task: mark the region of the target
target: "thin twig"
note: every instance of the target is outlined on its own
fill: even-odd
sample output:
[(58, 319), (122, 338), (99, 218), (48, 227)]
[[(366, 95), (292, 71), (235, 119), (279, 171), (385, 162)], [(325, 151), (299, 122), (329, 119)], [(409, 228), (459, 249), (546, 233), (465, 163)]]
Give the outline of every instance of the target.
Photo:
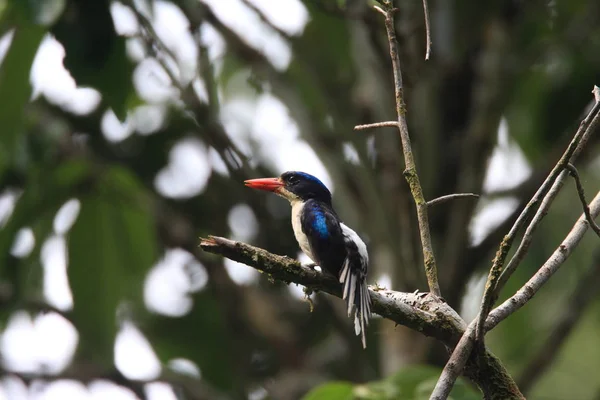
[(387, 121), (383, 122), (373, 123), (369, 124), (357, 125), (354, 128), (354, 130), (364, 130), (373, 128), (390, 127), (398, 127), (398, 122), (396, 121)]
[(424, 197), (423, 192), (417, 172), (413, 154), (405, 115), (406, 111), (403, 88), (400, 62), (393, 15), (395, 10), (391, 4), (386, 4), (385, 10), (377, 6), (373, 7), (385, 16), (385, 25), (387, 33), (394, 76), (395, 90), (396, 110), (398, 121), (398, 127), (400, 134), (404, 156), (405, 166), (404, 176), (408, 183), (417, 208), (417, 214), (424, 262), (424, 266), (430, 292), (437, 296), (441, 296), (437, 273), (437, 268), (432, 244), (428, 218), (428, 213), (427, 204)]
[(431, 37), (430, 22), (428, 5), (427, 0), (423, 0), (423, 6), (425, 23), (426, 31), (426, 51), (425, 60), (429, 60), (431, 51), (432, 42)]
[(569, 299), (568, 302), (552, 327), (552, 331), (542, 346), (540, 347), (524, 369), (518, 381), (520, 389), (526, 393), (552, 365), (556, 358), (555, 358), (567, 338), (588, 307), (596, 297), (600, 290), (600, 251), (597, 251), (589, 268), (580, 278)]
[(455, 194), (445, 195), (434, 199), (427, 202), (427, 206), (431, 206), (440, 204), (450, 200), (462, 198), (477, 198), (481, 197), (477, 194), (473, 193), (457, 193)]
[[(560, 245), (551, 256), (529, 281), (511, 297), (504, 302), (490, 313), (485, 323), (485, 330), (488, 331), (492, 329), (509, 316), (518, 310), (527, 303), (563, 264), (582, 239), (589, 226), (586, 216), (582, 214), (570, 232)], [(598, 192), (590, 204), (590, 213), (593, 219), (597, 218), (600, 213), (600, 192)]]
[(594, 232), (600, 237), (600, 228), (595, 222), (590, 213), (589, 207), (585, 197), (584, 189), (582, 184), (577, 169), (573, 165), (569, 163), (565, 168), (568, 170), (570, 174), (575, 180), (578, 194), (580, 200), (587, 220)]

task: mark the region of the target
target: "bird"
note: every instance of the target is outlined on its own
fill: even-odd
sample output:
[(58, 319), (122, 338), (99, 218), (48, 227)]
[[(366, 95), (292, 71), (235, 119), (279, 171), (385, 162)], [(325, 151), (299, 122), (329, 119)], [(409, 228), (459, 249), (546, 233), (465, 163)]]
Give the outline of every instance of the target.
[(360, 335), (363, 348), (366, 348), (366, 327), (371, 316), (371, 307), (367, 281), (367, 276), (369, 259), (366, 245), (356, 232), (341, 221), (332, 205), (332, 195), (328, 188), (316, 177), (307, 173), (298, 171), (288, 171), (275, 178), (264, 178), (245, 180), (245, 185), (251, 188), (275, 193), (289, 201), (291, 205), (291, 221), (295, 237), (301, 249), (322, 271), (334, 275), (343, 286), (343, 298), (347, 304), (348, 317), (354, 316), (354, 325), (356, 336)]

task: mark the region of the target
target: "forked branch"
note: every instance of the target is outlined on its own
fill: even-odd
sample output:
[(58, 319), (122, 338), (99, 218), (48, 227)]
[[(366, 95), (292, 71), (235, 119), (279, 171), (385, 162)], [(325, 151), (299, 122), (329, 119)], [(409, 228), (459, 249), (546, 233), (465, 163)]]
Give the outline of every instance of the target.
[[(513, 226), (502, 242), (497, 252), (488, 276), (481, 304), (476, 335), (478, 341), (483, 342), (484, 327), (483, 325), (501, 289), (527, 252), (534, 232), (546, 214), (554, 199), (562, 187), (567, 175), (565, 169), (569, 163), (574, 163), (587, 140), (600, 124), (600, 102), (596, 101), (592, 109), (580, 125), (570, 144), (546, 179), (517, 219)], [(527, 228), (520, 245), (505, 270), (503, 271), (504, 263), (513, 242), (517, 235), (534, 213), (535, 215)]]
[[(485, 322), (484, 328), (486, 332), (494, 328), (502, 321), (525, 305), (563, 264), (582, 239), (589, 226), (586, 216), (582, 215), (575, 224), (571, 231), (552, 255), (529, 281), (514, 295), (491, 312)], [(470, 358), (475, 342), (475, 330), (479, 318), (475, 318), (471, 323), (455, 348), (436, 385), (430, 399), (445, 400), (450, 392), (457, 378), (463, 373), (462, 369)], [(600, 191), (590, 204), (590, 214), (593, 219), (597, 218), (600, 213)]]
[[(485, 333), (529, 301), (537, 291), (566, 259), (572, 248), (577, 245), (587, 226), (582, 227), (580, 221), (582, 220), (591, 226), (600, 209), (600, 203), (591, 205), (577, 224), (577, 240), (573, 239), (573, 231), (548, 261), (528, 283), (513, 296), (490, 314), (494, 302), (503, 286), (525, 256), (531, 242), (534, 232), (547, 212), (552, 202), (564, 184), (570, 163), (576, 159), (590, 135), (595, 131), (600, 122), (600, 99), (598, 87), (595, 86), (593, 91), (596, 102), (586, 117), (581, 123), (573, 139), (560, 159), (518, 218), (509, 232), (504, 238), (494, 259), (486, 284), (479, 314), (469, 327), (454, 350), (437, 383), (430, 399), (442, 400), (446, 399), (457, 377), (462, 373), (461, 369), (472, 352), (474, 339), (478, 339), (481, 349), (485, 348), (483, 338)], [(527, 222), (531, 218), (520, 245), (503, 271), (504, 262), (517, 234)], [(587, 205), (584, 198), (584, 211)]]
[[(521, 307), (525, 305), (566, 259), (591, 224), (600, 212), (600, 197), (596, 197), (584, 215), (580, 219), (562, 244), (529, 282), (514, 295), (491, 313), (490, 310), (499, 292), (525, 256), (533, 237), (533, 233), (540, 223), (565, 181), (569, 164), (576, 159), (590, 135), (595, 131), (600, 122), (600, 100), (598, 94), (598, 88), (594, 87), (594, 95), (596, 102), (587, 116), (581, 123), (573, 139), (565, 152), (518, 218), (508, 234), (504, 237), (493, 263), (486, 284), (479, 313), (452, 354), (437, 383), (432, 394), (431, 399), (446, 399), (461, 372), (460, 368), (469, 357), (473, 348), (474, 338), (480, 338), (481, 348), (484, 348), (483, 341), (484, 334)], [(504, 270), (502, 268), (509, 250), (517, 234), (534, 212), (536, 213), (527, 228), (519, 247)], [(539, 209), (534, 210), (539, 203)]]

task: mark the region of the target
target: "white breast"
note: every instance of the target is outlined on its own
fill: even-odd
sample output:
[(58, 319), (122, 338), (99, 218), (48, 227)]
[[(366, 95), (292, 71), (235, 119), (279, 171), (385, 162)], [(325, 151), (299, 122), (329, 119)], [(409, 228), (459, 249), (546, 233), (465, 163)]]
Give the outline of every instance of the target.
[(303, 233), (301, 225), (301, 211), (304, 206), (304, 202), (300, 201), (294, 201), (292, 204), (292, 210), (291, 217), (292, 225), (296, 240), (299, 244), (302, 251), (314, 262), (316, 262), (312, 254), (307, 236)]

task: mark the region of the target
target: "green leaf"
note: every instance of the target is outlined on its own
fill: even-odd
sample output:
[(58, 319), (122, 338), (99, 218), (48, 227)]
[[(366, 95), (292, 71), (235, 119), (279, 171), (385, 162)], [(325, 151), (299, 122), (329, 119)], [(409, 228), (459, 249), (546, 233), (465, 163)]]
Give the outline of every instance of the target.
[[(412, 366), (404, 369), (387, 379), (371, 382), (367, 384), (354, 386), (349, 383), (341, 382), (331, 382), (320, 386), (308, 393), (302, 400), (351, 400), (355, 399), (366, 400), (417, 400), (428, 399), (436, 383), (442, 369), (426, 366)], [(449, 398), (456, 400), (476, 400), (480, 398), (480, 394), (459, 379), (456, 383)]]
[(330, 382), (312, 390), (306, 395), (303, 398), (303, 400), (350, 400), (354, 399), (353, 390), (353, 385), (349, 383), (343, 382)]
[[(420, 365), (402, 368), (399, 372), (389, 378), (388, 381), (393, 383), (401, 394), (403, 399), (409, 399), (420, 400), (429, 398), (442, 371), (440, 368)], [(479, 393), (459, 378), (456, 382), (451, 392), (449, 399), (460, 400), (476, 400), (482, 398)], [(395, 397), (385, 397), (391, 399)]]
[(143, 192), (135, 179), (124, 170), (115, 168), (106, 172), (95, 185), (91, 192), (81, 199), (81, 212), (69, 235), (69, 278), (74, 300), (73, 318), (81, 336), (79, 354), (87, 360), (92, 360), (103, 366), (112, 366), (113, 347), (117, 326), (116, 312), (118, 306), (128, 299), (134, 305), (141, 305), (143, 297), (143, 283), (145, 274), (156, 259), (156, 239), (150, 212), (143, 202)]
[(439, 376), (441, 369), (434, 367), (419, 365), (402, 369), (398, 372), (387, 379), (392, 382), (401, 389), (402, 393), (407, 395), (414, 396), (418, 386), (424, 381)]
[(132, 75), (133, 69), (133, 63), (127, 58), (125, 38), (117, 36), (109, 9), (110, 2), (106, 0), (85, 1), (81, 0), (72, 0), (68, 5), (62, 17), (53, 28), (52, 32), (65, 48), (65, 55), (64, 64), (79, 86), (91, 86), (100, 91), (107, 105), (111, 107), (119, 119), (124, 120), (127, 113), (127, 105), (133, 91)]
[(45, 33), (45, 29), (30, 22), (23, 18), (19, 18), (18, 25), (15, 29), (11, 44), (0, 67), (0, 91), (9, 101), (4, 101), (0, 110), (0, 125), (2, 129), (0, 136), (0, 175), (11, 161), (15, 153), (19, 136), (22, 132), (26, 106), (29, 102), (31, 94), (30, 73), (32, 63)]
[(15, 296), (18, 297), (22, 295), (20, 284), (23, 280), (22, 276), (23, 271), (19, 269), (9, 254), (10, 249), (18, 231), (25, 226), (36, 226), (40, 220), (54, 214), (65, 201), (74, 196), (78, 186), (82, 185), (89, 176), (90, 171), (88, 163), (78, 161), (70, 161), (62, 164), (54, 169), (43, 169), (36, 173), (32, 173), (21, 195), (18, 199), (12, 214), (4, 228), (0, 232), (0, 276), (12, 283), (15, 287)]

